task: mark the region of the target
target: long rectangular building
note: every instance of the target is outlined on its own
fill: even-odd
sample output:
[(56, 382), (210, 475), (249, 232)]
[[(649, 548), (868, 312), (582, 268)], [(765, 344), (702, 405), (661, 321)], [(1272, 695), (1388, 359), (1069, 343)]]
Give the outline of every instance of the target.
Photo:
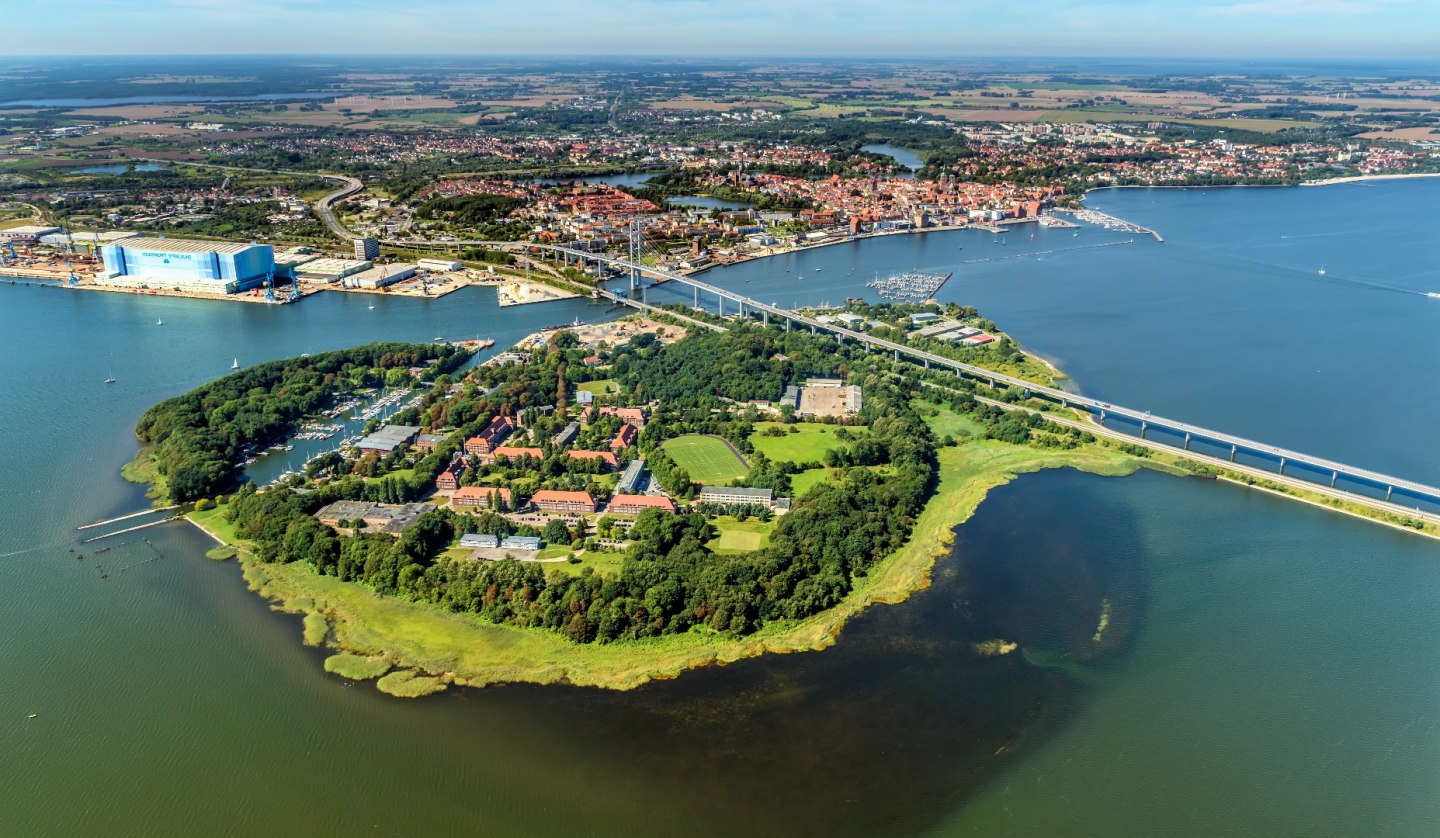
[(234, 293), (261, 285), (273, 276), (275, 266), (274, 251), (270, 245), (147, 237), (134, 237), (108, 244), (101, 248), (105, 271), (98, 280), (104, 284), (128, 287), (172, 288), (213, 293)]

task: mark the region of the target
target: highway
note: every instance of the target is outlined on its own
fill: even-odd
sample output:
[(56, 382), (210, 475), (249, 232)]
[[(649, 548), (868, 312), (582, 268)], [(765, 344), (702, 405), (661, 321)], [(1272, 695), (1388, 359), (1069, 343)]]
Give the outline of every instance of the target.
[(232, 166), (208, 163), (202, 163), (155, 158), (134, 157), (129, 159), (155, 163), (169, 166), (180, 165), (229, 171), (287, 175), (301, 177), (316, 177), (340, 183), (340, 187), (334, 191), (323, 196), (314, 203), (313, 208), (319, 218), (335, 236), (347, 241), (354, 241), (360, 237), (343, 227), (335, 217), (332, 208), (334, 203), (364, 189), (361, 179), (344, 175)]

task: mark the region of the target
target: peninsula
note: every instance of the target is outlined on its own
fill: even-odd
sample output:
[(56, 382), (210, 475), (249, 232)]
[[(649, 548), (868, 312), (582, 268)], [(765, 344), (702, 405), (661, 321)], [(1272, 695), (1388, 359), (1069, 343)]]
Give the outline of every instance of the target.
[[(195, 501), (190, 519), (222, 544), (211, 556), (240, 558), (248, 584), (282, 610), (303, 615), (305, 642), (333, 649), (326, 669), (349, 679), (377, 678), (380, 690), (404, 696), (504, 682), (563, 683), (623, 690), (696, 667), (774, 652), (814, 651), (831, 646), (848, 619), (874, 603), (897, 603), (928, 584), (930, 568), (989, 490), (1027, 472), (1064, 466), (1116, 477), (1146, 466), (1174, 474), (1227, 475), (1179, 455), (1091, 432), (1077, 417), (1013, 388), (986, 396), (950, 373), (927, 371), (810, 333), (707, 317), (720, 330), (679, 328), (662, 315), (607, 330), (550, 330), (462, 375), (463, 353), (445, 346), (375, 345), (246, 369), (151, 409), (140, 422), (141, 468), (167, 501)], [(232, 488), (247, 448), (279, 438), (314, 417), (364, 409), (367, 386), (383, 382), (406, 408), (270, 486)], [(1049, 385), (1053, 369), (1027, 356), (973, 309), (932, 304), (860, 306), (876, 328), (900, 332), (942, 317), (988, 337), (949, 350), (967, 360)], [(974, 654), (1007, 653), (1015, 644), (997, 637)]]

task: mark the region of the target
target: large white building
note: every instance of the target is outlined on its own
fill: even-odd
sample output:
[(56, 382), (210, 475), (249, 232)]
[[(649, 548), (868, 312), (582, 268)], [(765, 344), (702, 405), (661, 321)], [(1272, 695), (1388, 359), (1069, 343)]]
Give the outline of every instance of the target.
[(269, 245), (146, 237), (133, 237), (106, 245), (101, 250), (105, 271), (96, 281), (104, 284), (125, 287), (168, 289), (214, 293), (234, 293), (263, 284), (273, 276), (275, 265), (273, 248)]

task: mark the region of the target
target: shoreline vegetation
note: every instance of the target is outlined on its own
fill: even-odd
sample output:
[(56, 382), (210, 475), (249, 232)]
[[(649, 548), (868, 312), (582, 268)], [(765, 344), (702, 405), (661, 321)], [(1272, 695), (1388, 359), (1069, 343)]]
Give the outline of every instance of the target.
[[(351, 680), (362, 680), (392, 671), (416, 673), (412, 677), (376, 683), (383, 692), (404, 696), (423, 687), (426, 695), (450, 685), (479, 687), (510, 682), (557, 684), (625, 690), (704, 666), (721, 665), (764, 654), (822, 651), (836, 643), (847, 621), (874, 604), (898, 604), (929, 585), (931, 571), (953, 542), (955, 528), (967, 521), (991, 490), (1029, 472), (1068, 467), (1103, 476), (1126, 476), (1145, 466), (1176, 474), (1183, 472), (1102, 445), (1090, 445), (1071, 450), (1039, 449), (991, 440), (977, 440), (939, 451), (939, 484), (905, 544), (883, 560), (835, 607), (794, 624), (769, 626), (754, 634), (735, 638), (696, 633), (609, 644), (574, 644), (560, 634), (485, 623), (473, 616), (443, 612), (428, 605), (381, 596), (365, 588), (313, 573), (302, 565), (261, 563), (235, 539), (246, 585), (271, 602), (273, 609), (303, 617), (308, 636), (316, 619), (324, 619), (335, 654), (326, 661), (326, 670)], [(219, 509), (187, 516), (202, 530), (231, 540), (234, 535), (212, 525)]]

